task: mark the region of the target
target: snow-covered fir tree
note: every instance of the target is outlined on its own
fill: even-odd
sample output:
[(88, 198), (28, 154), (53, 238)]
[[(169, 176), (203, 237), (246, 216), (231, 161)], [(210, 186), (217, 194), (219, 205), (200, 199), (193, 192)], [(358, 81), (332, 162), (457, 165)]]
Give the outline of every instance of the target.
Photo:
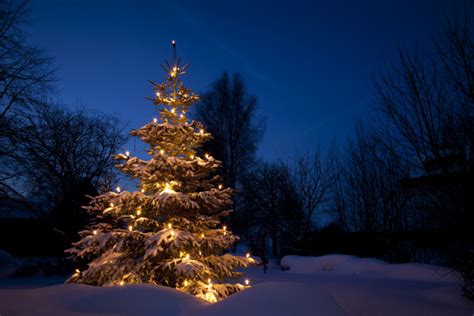
[(201, 123), (187, 119), (190, 106), (198, 100), (198, 96), (184, 86), (180, 78), (186, 73), (188, 65), (181, 66), (176, 56), (175, 45), (173, 40), (173, 62), (161, 66), (166, 71), (164, 83), (154, 84), (155, 92), (154, 103), (158, 108), (161, 117), (130, 133), (149, 145), (147, 152), (151, 159), (146, 160), (130, 156), (129, 151), (114, 157), (121, 162), (117, 168), (139, 181), (139, 189), (133, 192), (122, 191), (119, 187), (115, 192), (108, 192), (93, 198), (86, 208), (96, 219), (87, 230), (81, 232), (82, 239), (67, 251), (77, 259), (87, 263), (87, 268), (82, 271), (78, 270), (68, 281), (93, 285), (122, 285), (132, 283), (149, 283), (170, 286), (194, 295), (210, 302), (215, 302), (247, 287), (249, 283), (229, 283), (243, 278), (243, 274), (235, 269), (256, 263), (250, 256), (237, 256), (225, 252), (239, 239), (220, 221), (231, 213), (233, 189), (222, 186), (222, 179), (218, 174), (221, 163), (208, 154), (199, 151), (200, 145), (212, 138)]

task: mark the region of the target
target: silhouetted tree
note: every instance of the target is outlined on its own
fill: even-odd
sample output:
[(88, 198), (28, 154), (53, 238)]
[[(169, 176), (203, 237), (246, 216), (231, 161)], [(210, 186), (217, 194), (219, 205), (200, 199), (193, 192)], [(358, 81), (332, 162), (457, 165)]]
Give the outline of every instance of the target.
[[(446, 232), (454, 242), (447, 249), (448, 263), (453, 265), (465, 252), (473, 249), (472, 228), (474, 221), (474, 145), (474, 50), (471, 20), (467, 12), (465, 20), (445, 23), (443, 36), (435, 42), (435, 49), (427, 54), (413, 54), (403, 48), (399, 49), (398, 62), (390, 65), (375, 81), (375, 100), (379, 111), (373, 126), (358, 127), (355, 138), (349, 142), (345, 157), (332, 164), (343, 166), (336, 179), (336, 184), (331, 190), (334, 206), (339, 211), (339, 220), (344, 222), (343, 227), (350, 230), (374, 232), (394, 232), (406, 230), (434, 230)], [(464, 289), (472, 289), (472, 273), (465, 273), (473, 267), (464, 265), (460, 270), (466, 278)]]
[(202, 95), (200, 102), (197, 106), (196, 113), (197, 119), (201, 121), (215, 138), (204, 147), (212, 152), (215, 157), (223, 162), (223, 170), (226, 184), (235, 189), (239, 181), (248, 171), (252, 163), (254, 163), (258, 144), (261, 140), (263, 132), (263, 121), (257, 117), (257, 99), (255, 95), (251, 95), (247, 90), (244, 80), (239, 74), (235, 73), (230, 77), (226, 72), (218, 79), (212, 83), (210, 90)]
[(435, 54), (424, 56), (410, 54), (404, 49), (399, 49), (399, 63), (392, 66), (376, 83), (376, 95), (378, 104), (383, 113), (381, 126), (384, 126), (382, 141), (387, 140), (394, 143), (394, 154), (412, 166), (412, 173), (404, 179), (404, 186), (419, 196), (417, 208), (433, 218), (430, 225), (458, 230), (470, 231), (474, 217), (471, 210), (474, 206), (473, 191), (473, 159), (474, 121), (472, 101), (474, 86), (472, 82), (474, 70), (474, 49), (470, 22), (467, 18), (460, 23), (446, 22), (444, 37), (437, 41)]
[(409, 174), (409, 166), (390, 151), (387, 151), (389, 145), (387, 141), (384, 147), (374, 130), (367, 131), (361, 124), (357, 126), (355, 139), (349, 141), (347, 155), (341, 177), (337, 185), (342, 187), (344, 191), (343, 195), (345, 211), (344, 218), (346, 228), (353, 231), (377, 232), (384, 231), (394, 231), (404, 229), (412, 217), (408, 208), (409, 198), (401, 188), (400, 179)]
[(66, 231), (67, 235), (73, 238), (86, 219), (81, 208), (86, 202), (85, 195), (95, 195), (98, 191), (109, 190), (114, 180), (115, 171), (112, 157), (121, 147), (125, 141), (119, 122), (115, 118), (97, 115), (92, 115), (80, 110), (70, 110), (64, 107), (50, 105), (35, 109), (35, 115), (31, 115), (25, 123), (22, 131), (18, 132), (19, 145), (15, 155), (18, 173), (22, 175), (22, 184), (26, 189), (25, 194), (44, 205), (44, 211), (53, 210), (50, 214), (57, 223), (58, 227)]
[(211, 84), (210, 90), (202, 95), (197, 105), (195, 114), (197, 119), (202, 122), (208, 131), (213, 135), (213, 139), (203, 145), (203, 150), (211, 153), (215, 157), (222, 162), (224, 179), (226, 185), (238, 190), (234, 198), (234, 211), (230, 218), (230, 223), (235, 232), (240, 235), (246, 229), (242, 221), (242, 197), (240, 193), (243, 179), (247, 179), (247, 175), (251, 167), (255, 163), (257, 147), (262, 138), (264, 129), (263, 120), (257, 117), (257, 97), (248, 93), (243, 77), (236, 73), (230, 76), (226, 72)]
[(344, 156), (345, 152), (339, 149), (333, 144), (328, 153), (328, 160), (327, 169), (332, 179), (332, 183), (328, 193), (328, 209), (333, 214), (334, 220), (334, 225), (336, 225), (343, 231), (348, 231), (349, 229), (347, 219), (346, 208), (347, 210), (345, 183), (344, 171), (345, 165)]
[(11, 185), (16, 176), (12, 164), (11, 155), (16, 149), (18, 141), (16, 137), (17, 131), (21, 129), (24, 117), (35, 107), (42, 104), (46, 93), (52, 89), (54, 71), (51, 58), (45, 56), (43, 51), (29, 44), (26, 32), (24, 30), (25, 25), (28, 21), (28, 1), (14, 1), (6, 0), (0, 2), (0, 197), (6, 198), (12, 194)]
[(314, 214), (323, 212), (322, 208), (327, 200), (329, 191), (335, 180), (330, 173), (329, 162), (323, 159), (320, 149), (318, 147), (313, 155), (306, 154), (296, 158), (296, 164), (292, 176), (293, 181), (298, 198), (305, 216), (304, 224), (299, 227), (300, 234), (300, 238), (302, 238), (313, 229), (313, 225), (315, 222)]
[[(254, 169), (248, 180), (244, 183), (243, 187), (244, 203), (242, 212), (244, 212), (251, 221), (247, 222), (248, 226), (247, 239), (255, 249), (257, 253), (265, 258), (269, 254), (276, 257), (295, 250), (300, 239), (301, 227), (305, 222), (305, 215), (303, 211), (294, 186), (289, 169), (285, 164), (275, 164), (261, 163), (258, 167)], [(268, 251), (268, 245), (271, 245), (271, 252)]]

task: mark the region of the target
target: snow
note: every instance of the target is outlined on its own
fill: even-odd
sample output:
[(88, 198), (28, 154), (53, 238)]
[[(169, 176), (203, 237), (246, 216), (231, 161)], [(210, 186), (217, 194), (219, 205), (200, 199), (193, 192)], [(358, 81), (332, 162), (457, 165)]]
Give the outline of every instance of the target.
[(219, 303), (211, 305), (191, 313), (189, 315), (227, 315), (231, 316), (254, 315), (332, 315), (336, 316), (345, 314), (341, 308), (336, 303), (331, 295), (323, 290), (314, 287), (308, 284), (291, 282), (273, 281), (258, 284), (245, 291), (233, 295)]
[(395, 264), (390, 264), (383, 261), (371, 258), (362, 258), (346, 255), (325, 255), (327, 256), (316, 257), (286, 256), (282, 259), (280, 264), (285, 269), (289, 269), (289, 272), (300, 273), (307, 273), (330, 272), (334, 274), (367, 276), (394, 279), (400, 279), (426, 281), (453, 282), (457, 282), (459, 277), (451, 270), (444, 267), (413, 263)]
[(192, 296), (167, 287), (147, 285), (137, 285), (101, 287), (95, 287), (77, 284), (63, 284), (48, 287), (24, 290), (0, 290), (1, 303), (0, 308), (3, 315), (46, 315), (52, 316), (59, 315), (171, 315), (178, 315), (185, 309), (193, 309), (204, 305), (200, 300)]
[(167, 287), (147, 285), (132, 285), (104, 287), (96, 287), (74, 284), (60, 284), (65, 278), (8, 278), (0, 279), (0, 314), (5, 315), (122, 315), (209, 315), (347, 315), (434, 315), (472, 315), (474, 311), (474, 304), (463, 299), (460, 294), (459, 281), (456, 275), (446, 268), (419, 264), (389, 264), (379, 260), (341, 255), (330, 255), (319, 257), (310, 257), (288, 256), (283, 258), (281, 263), (289, 269), (283, 272), (273, 261), (266, 273), (260, 268), (250, 268), (245, 271), (253, 285), (250, 289), (233, 295), (217, 304), (210, 304), (188, 294)]

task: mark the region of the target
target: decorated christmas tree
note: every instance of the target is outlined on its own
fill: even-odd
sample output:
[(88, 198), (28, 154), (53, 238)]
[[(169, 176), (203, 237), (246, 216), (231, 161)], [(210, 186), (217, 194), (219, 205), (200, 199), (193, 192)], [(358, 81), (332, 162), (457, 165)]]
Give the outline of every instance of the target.
[(242, 273), (234, 269), (252, 265), (255, 261), (249, 256), (236, 256), (225, 252), (239, 239), (221, 222), (231, 211), (233, 189), (223, 187), (221, 178), (218, 174), (221, 163), (208, 154), (200, 152), (200, 146), (212, 138), (201, 123), (189, 120), (187, 116), (190, 106), (198, 100), (198, 96), (184, 86), (181, 78), (186, 72), (188, 65), (181, 66), (176, 54), (175, 42), (173, 41), (173, 62), (162, 65), (166, 73), (164, 82), (160, 84), (152, 83), (155, 89), (154, 103), (158, 108), (161, 117), (130, 133), (149, 145), (148, 153), (150, 160), (131, 157), (129, 151), (114, 157), (120, 161), (117, 168), (140, 182), (138, 190), (133, 192), (123, 191), (118, 187), (116, 192), (108, 192), (93, 198), (86, 209), (96, 218), (87, 230), (81, 232), (82, 239), (67, 251), (80, 261), (87, 263), (83, 271), (78, 269), (68, 281), (93, 285), (121, 285), (133, 283), (149, 283), (173, 287), (192, 294), (210, 302), (215, 302), (248, 287), (248, 279), (243, 283), (230, 283), (243, 278)]

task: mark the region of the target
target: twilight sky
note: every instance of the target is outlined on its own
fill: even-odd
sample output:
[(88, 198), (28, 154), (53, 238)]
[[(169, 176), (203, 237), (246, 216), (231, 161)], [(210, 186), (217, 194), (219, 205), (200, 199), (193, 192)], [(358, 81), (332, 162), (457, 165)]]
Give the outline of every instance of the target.
[(464, 1), (433, 0), (283, 1), (170, 1), (32, 0), (31, 40), (54, 56), (59, 67), (57, 100), (73, 105), (80, 104), (88, 108), (115, 115), (126, 121), (130, 129), (140, 127), (155, 116), (154, 107), (144, 98), (152, 96), (153, 92), (148, 80), (160, 81), (162, 77), (160, 62), (171, 57), (170, 40), (176, 39), (181, 60), (191, 63), (189, 75), (184, 79), (187, 86), (199, 93), (206, 90), (211, 82), (225, 70), (240, 72), (247, 81), (249, 90), (258, 96), (260, 114), (266, 118), (266, 133), (260, 149), (260, 156), (266, 159), (288, 159), (298, 152), (313, 149), (319, 143), (324, 148), (333, 141), (341, 143), (352, 133), (355, 120), (366, 118), (371, 111), (371, 78), (383, 69), (385, 63), (395, 59), (397, 43), (403, 43), (412, 49), (426, 47), (440, 31), (440, 24), (445, 14), (453, 11), (453, 2), (461, 8)]

